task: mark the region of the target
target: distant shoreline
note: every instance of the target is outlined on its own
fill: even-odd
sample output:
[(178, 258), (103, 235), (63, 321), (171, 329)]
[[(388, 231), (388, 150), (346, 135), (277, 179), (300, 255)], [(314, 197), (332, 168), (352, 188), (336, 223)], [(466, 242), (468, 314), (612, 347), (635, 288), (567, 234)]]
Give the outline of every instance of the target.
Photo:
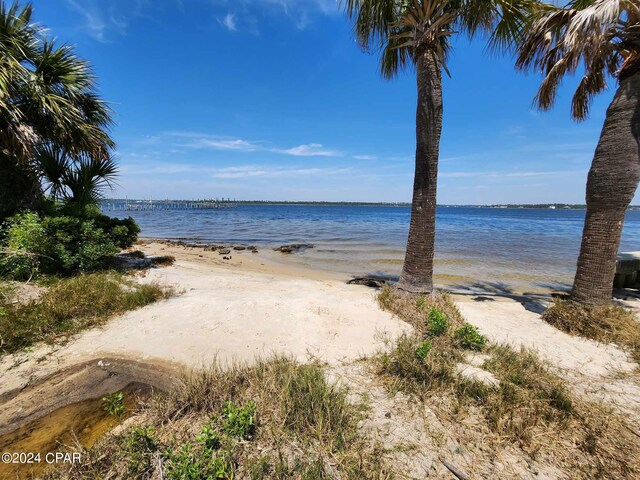
[[(282, 205), (305, 206), (369, 206), (392, 207), (410, 207), (412, 203), (400, 202), (342, 202), (320, 201), (274, 201), (215, 199), (220, 203), (228, 203), (240, 205)], [(454, 208), (483, 208), (506, 209), (555, 209), (586, 210), (586, 204), (548, 203), (550, 204), (502, 204), (480, 205), (448, 204), (443, 204), (437, 206), (439, 207)], [(117, 203), (121, 202), (136, 203), (142, 203), (146, 201), (151, 201), (148, 199), (105, 199), (100, 203)], [(166, 199), (168, 200), (151, 200), (155, 202), (166, 201), (173, 203), (186, 203), (209, 202), (213, 199), (185, 200)], [(640, 205), (632, 205), (627, 209), (632, 210), (640, 210)]]

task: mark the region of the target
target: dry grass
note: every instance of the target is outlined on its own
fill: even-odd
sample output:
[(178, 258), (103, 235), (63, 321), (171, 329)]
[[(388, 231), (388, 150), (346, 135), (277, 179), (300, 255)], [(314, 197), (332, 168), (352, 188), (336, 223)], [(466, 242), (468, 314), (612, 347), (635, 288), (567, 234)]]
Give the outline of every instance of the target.
[(39, 341), (50, 341), (59, 336), (72, 334), (87, 328), (101, 324), (111, 317), (170, 296), (173, 291), (155, 283), (147, 284), (140, 284), (118, 273), (112, 272), (104, 272), (76, 276), (70, 278), (52, 280), (48, 289), (40, 298), (24, 303), (15, 303), (9, 300), (8, 296), (0, 296), (0, 351), (9, 354)]
[[(322, 367), (316, 364), (301, 365), (285, 357), (275, 357), (251, 366), (240, 365), (222, 366), (218, 364), (188, 377), (170, 393), (153, 398), (145, 407), (138, 419), (138, 425), (106, 438), (83, 455), (84, 462), (49, 473), (48, 479), (111, 478), (144, 479), (149, 478), (183, 478), (318, 479), (386, 479), (392, 476), (381, 465), (377, 450), (357, 433), (357, 423), (363, 415), (363, 406), (349, 403), (347, 389), (328, 382)], [(223, 413), (230, 403), (245, 408), (244, 420), (251, 417), (251, 435), (233, 435), (238, 429), (225, 428), (224, 422), (229, 420)]]
[(174, 256), (168, 255), (163, 255), (165, 256), (161, 256), (151, 257), (149, 258), (151, 262), (152, 265), (158, 265), (167, 266), (171, 265), (176, 262), (176, 258)]
[[(489, 357), (481, 366), (499, 381), (498, 387), (463, 377), (456, 373), (456, 364), (464, 359), (465, 354), (452, 333), (464, 321), (451, 299), (443, 293), (428, 297), (412, 298), (387, 287), (381, 293), (379, 299), (382, 307), (393, 312), (416, 327), (416, 334), (399, 338), (390, 351), (374, 359), (377, 372), (389, 390), (406, 392), (428, 405), (451, 431), (457, 431), (461, 439), (473, 444), (480, 442), (495, 452), (514, 446), (531, 459), (540, 459), (569, 473), (572, 478), (631, 478), (640, 474), (640, 439), (629, 430), (623, 418), (600, 404), (586, 401), (574, 394), (560, 377), (555, 373), (530, 350), (517, 351), (505, 345), (487, 345), (482, 352)], [(432, 307), (440, 309), (451, 323), (446, 333), (438, 338), (429, 335), (428, 313)], [(433, 346), (425, 358), (416, 355), (416, 349), (427, 338)], [(469, 425), (467, 429), (460, 430), (460, 425)]]
[(618, 306), (612, 305), (601, 307), (587, 308), (569, 300), (556, 299), (553, 305), (549, 307), (542, 317), (545, 321), (559, 329), (573, 335), (577, 335), (605, 343), (614, 343), (630, 349), (635, 361), (640, 362), (640, 322), (631, 310)]

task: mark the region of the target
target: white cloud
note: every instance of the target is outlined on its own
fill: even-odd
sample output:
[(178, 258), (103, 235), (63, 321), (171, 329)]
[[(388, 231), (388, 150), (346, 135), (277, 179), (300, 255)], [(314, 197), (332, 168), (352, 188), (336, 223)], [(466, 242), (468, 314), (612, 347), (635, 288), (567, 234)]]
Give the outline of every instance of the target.
[(324, 149), (322, 144), (316, 143), (301, 145), (294, 147), (286, 149), (280, 149), (276, 148), (270, 150), (276, 153), (283, 153), (288, 155), (304, 157), (311, 157), (315, 156), (330, 157), (340, 156), (342, 154), (337, 151)]
[(241, 139), (217, 140), (203, 138), (197, 140), (192, 143), (184, 145), (185, 146), (193, 148), (206, 148), (218, 150), (228, 150), (246, 152), (253, 152), (261, 149), (260, 147), (250, 142)]
[(376, 156), (368, 155), (354, 155), (353, 158), (357, 160), (374, 160), (378, 158)]
[(218, 19), (219, 23), (225, 27), (228, 30), (233, 32), (237, 31), (236, 14), (231, 13), (227, 13), (227, 14), (222, 20)]
[(342, 156), (341, 152), (324, 148), (322, 144), (318, 143), (304, 144), (289, 148), (283, 147), (270, 147), (258, 142), (235, 138), (225, 138), (214, 135), (195, 132), (173, 131), (165, 133), (169, 136), (183, 140), (185, 141), (177, 146), (198, 149), (205, 149), (235, 151), (240, 152), (267, 152), (287, 155), (299, 157), (331, 157)]
[(189, 2), (176, 0), (65, 0), (69, 9), (80, 15), (79, 28), (98, 41), (107, 42), (118, 36), (125, 35), (128, 27), (136, 19), (157, 17), (156, 11), (160, 9), (182, 14), (200, 9), (205, 16), (213, 14), (221, 25), (229, 31), (243, 31), (247, 33), (257, 34), (258, 19), (264, 18), (265, 14), (273, 16), (283, 16), (289, 19), (298, 29), (303, 30), (318, 16), (336, 15), (339, 11), (337, 0), (329, 0), (193, 0)]

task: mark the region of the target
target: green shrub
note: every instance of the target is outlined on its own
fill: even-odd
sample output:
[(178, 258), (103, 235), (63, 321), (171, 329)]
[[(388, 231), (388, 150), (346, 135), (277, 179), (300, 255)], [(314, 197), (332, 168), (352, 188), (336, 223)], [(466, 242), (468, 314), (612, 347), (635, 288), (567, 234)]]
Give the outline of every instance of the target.
[(428, 335), (433, 336), (440, 336), (446, 333), (448, 326), (448, 322), (446, 317), (442, 310), (441, 310), (436, 307), (432, 307), (427, 318)]
[(486, 342), (486, 338), (480, 334), (474, 326), (468, 323), (466, 323), (454, 332), (454, 337), (459, 346), (467, 349), (479, 351), (485, 347)]
[(417, 357), (421, 360), (424, 360), (432, 349), (432, 343), (427, 340), (425, 340), (416, 348), (415, 353)]
[(132, 218), (122, 219), (113, 219), (101, 214), (79, 216), (61, 215), (59, 210), (41, 219), (37, 214), (28, 212), (17, 215), (9, 219), (0, 231), (0, 251), (5, 251), (0, 256), (0, 277), (23, 280), (39, 272), (55, 274), (68, 274), (81, 271), (85, 272), (103, 267), (109, 259), (121, 249), (130, 247), (136, 240), (140, 229)]
[(256, 409), (255, 404), (252, 400), (241, 406), (237, 406), (234, 402), (230, 401), (223, 404), (221, 416), (222, 422), (221, 428), (223, 432), (233, 437), (248, 439), (254, 436), (256, 426), (255, 423), (255, 413)]
[(3, 227), (3, 243), (0, 248), (4, 253), (0, 254), (0, 276), (17, 280), (24, 280), (37, 273), (39, 269), (41, 259), (38, 255), (45, 249), (46, 239), (46, 233), (40, 217), (36, 213), (27, 212), (10, 218)]
[(72, 217), (64, 216), (60, 217), (45, 217), (44, 226), (48, 239), (45, 252), (43, 252), (46, 256), (42, 263), (50, 273), (69, 273), (77, 271), (87, 271), (94, 270), (104, 265), (106, 259), (113, 256), (119, 251), (119, 247), (115, 244), (106, 232), (98, 227), (91, 221)]
[(227, 452), (216, 452), (204, 446), (186, 442), (180, 449), (176, 450), (170, 448), (165, 451), (165, 470), (167, 474), (167, 478), (175, 480), (198, 480), (233, 479), (235, 475), (235, 465), (232, 456)]
[(133, 218), (129, 217), (125, 219), (112, 218), (105, 215), (99, 214), (93, 218), (94, 223), (108, 235), (112, 242), (116, 244), (119, 248), (123, 249), (131, 247), (137, 240), (141, 230)]
[(220, 435), (211, 424), (205, 424), (202, 428), (201, 433), (195, 437), (200, 442), (207, 448), (213, 450), (218, 450), (221, 445)]

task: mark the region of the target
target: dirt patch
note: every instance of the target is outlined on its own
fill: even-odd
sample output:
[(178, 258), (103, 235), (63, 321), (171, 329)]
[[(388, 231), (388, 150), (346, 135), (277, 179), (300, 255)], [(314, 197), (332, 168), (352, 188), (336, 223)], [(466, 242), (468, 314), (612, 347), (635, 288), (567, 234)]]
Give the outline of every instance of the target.
[(69, 405), (103, 396), (123, 389), (133, 383), (148, 385), (154, 389), (164, 391), (170, 388), (179, 371), (179, 367), (158, 363), (146, 363), (120, 358), (98, 358), (71, 366), (40, 379), (34, 384), (29, 383), (0, 395), (0, 435), (5, 435), (28, 423)]

